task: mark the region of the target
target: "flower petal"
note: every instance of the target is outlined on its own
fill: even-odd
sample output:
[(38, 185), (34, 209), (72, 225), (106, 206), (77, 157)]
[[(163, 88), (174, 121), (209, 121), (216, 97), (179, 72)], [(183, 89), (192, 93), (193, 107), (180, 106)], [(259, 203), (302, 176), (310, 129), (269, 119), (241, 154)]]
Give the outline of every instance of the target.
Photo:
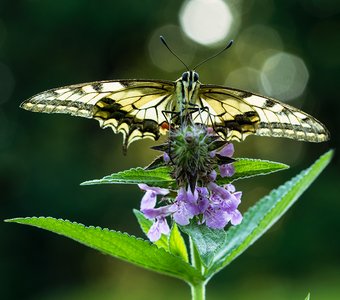
[(204, 218), (207, 226), (214, 229), (222, 229), (226, 226), (230, 219), (230, 215), (226, 212), (220, 209), (208, 208), (204, 214)]
[(217, 172), (214, 170), (212, 170), (208, 176), (211, 181), (215, 181), (217, 176)]
[(169, 190), (167, 189), (156, 187), (151, 187), (146, 184), (138, 184), (139, 188), (145, 191), (153, 191), (158, 195), (167, 195), (169, 192)]
[(226, 157), (232, 157), (234, 153), (234, 147), (232, 143), (228, 143), (230, 144), (226, 144), (220, 151), (219, 154)]
[(154, 242), (160, 239), (161, 235), (161, 232), (159, 227), (159, 223), (157, 220), (151, 227), (148, 232), (147, 235), (150, 241), (153, 242)]
[(175, 207), (172, 205), (169, 205), (165, 206), (157, 208), (150, 208), (141, 210), (141, 211), (145, 216), (146, 218), (151, 219), (157, 218), (160, 217), (164, 217), (168, 216), (176, 211)]
[(156, 204), (156, 193), (154, 191), (148, 190), (147, 190), (143, 197), (141, 201), (140, 210), (142, 211), (146, 209), (154, 208)]
[(231, 223), (232, 225), (236, 225), (240, 224), (243, 218), (242, 214), (237, 210), (236, 210), (232, 212), (231, 217)]
[(161, 233), (167, 235), (170, 233), (170, 229), (168, 224), (165, 218), (163, 217), (162, 216), (159, 220), (159, 228)]
[(188, 225), (190, 223), (190, 219), (194, 216), (193, 215), (187, 208), (186, 204), (183, 202), (178, 202), (173, 205), (176, 206), (176, 211), (173, 215), (174, 221), (178, 224), (184, 226), (184, 225)]
[(163, 159), (165, 163), (169, 163), (170, 161), (170, 155), (169, 157), (168, 153), (164, 152), (163, 157)]
[(235, 169), (233, 165), (231, 164), (224, 164), (220, 166), (219, 167), (221, 177), (230, 177), (234, 175), (235, 173)]

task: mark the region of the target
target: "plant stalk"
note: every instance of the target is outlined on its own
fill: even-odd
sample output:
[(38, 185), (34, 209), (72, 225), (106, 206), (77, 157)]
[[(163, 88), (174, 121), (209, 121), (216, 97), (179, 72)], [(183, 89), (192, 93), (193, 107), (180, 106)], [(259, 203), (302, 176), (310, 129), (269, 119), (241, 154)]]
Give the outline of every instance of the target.
[(190, 284), (191, 288), (191, 290), (192, 300), (205, 300), (205, 288), (206, 282), (202, 281), (195, 284)]
[[(198, 282), (190, 283), (191, 290), (192, 300), (205, 300), (205, 288), (207, 281), (196, 281)], [(196, 268), (198, 270), (203, 274), (204, 270), (204, 266), (203, 266), (197, 250), (191, 238), (190, 239), (190, 246), (191, 262), (192, 266)]]

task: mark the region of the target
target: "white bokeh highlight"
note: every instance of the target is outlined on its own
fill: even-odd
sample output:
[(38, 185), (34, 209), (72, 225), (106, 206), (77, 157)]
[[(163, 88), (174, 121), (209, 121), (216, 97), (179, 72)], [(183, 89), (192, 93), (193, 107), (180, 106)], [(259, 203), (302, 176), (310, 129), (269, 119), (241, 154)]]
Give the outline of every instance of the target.
[(288, 101), (299, 97), (304, 91), (307, 85), (309, 77), (309, 72), (303, 60), (295, 55), (283, 52), (279, 52), (267, 58), (265, 62), (263, 63), (261, 71), (261, 81), (263, 90), (266, 94), (284, 101)]
[(198, 43), (206, 45), (214, 44), (224, 40), (230, 31), (233, 20), (233, 16), (229, 8), (225, 2), (221, 0), (189, 0), (184, 3), (180, 12), (180, 22), (182, 29), (188, 37)]

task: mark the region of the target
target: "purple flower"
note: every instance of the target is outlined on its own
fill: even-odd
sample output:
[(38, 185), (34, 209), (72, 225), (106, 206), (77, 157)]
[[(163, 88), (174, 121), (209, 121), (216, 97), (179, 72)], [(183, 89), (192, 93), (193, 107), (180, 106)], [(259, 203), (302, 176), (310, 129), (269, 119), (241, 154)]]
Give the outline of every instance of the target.
[(170, 231), (168, 224), (166, 220), (166, 216), (167, 216), (174, 212), (171, 205), (164, 206), (159, 208), (155, 208), (157, 195), (165, 195), (169, 193), (169, 190), (156, 187), (150, 187), (145, 184), (139, 184), (139, 187), (146, 192), (143, 197), (141, 203), (141, 211), (145, 217), (154, 221), (153, 225), (150, 228), (147, 234), (149, 240), (153, 242), (158, 240), (161, 236), (162, 233), (168, 235)]
[(235, 173), (235, 169), (233, 165), (231, 164), (224, 164), (220, 166), (219, 167), (221, 177), (230, 177), (234, 175)]
[(196, 188), (193, 194), (191, 190), (191, 189), (186, 190), (182, 187), (178, 192), (178, 194), (175, 200), (174, 207), (176, 211), (173, 215), (174, 221), (180, 225), (188, 225), (192, 217), (200, 213), (200, 211), (198, 203), (198, 192)]
[[(220, 151), (216, 150), (224, 143), (212, 130), (203, 126), (187, 125), (173, 131), (167, 144), (159, 149), (165, 149), (163, 156), (164, 162), (172, 168), (171, 175), (176, 181), (178, 188), (176, 197), (172, 196), (175, 191), (171, 192), (167, 189), (149, 186), (145, 184), (138, 185), (145, 193), (141, 201), (140, 209), (146, 218), (154, 221), (147, 234), (148, 238), (153, 242), (158, 240), (162, 234), (169, 234), (170, 230), (166, 218), (171, 218), (179, 225), (184, 226), (193, 221), (215, 229), (223, 229), (229, 222), (233, 225), (239, 224), (242, 220), (242, 215), (238, 209), (241, 199), (242, 193), (237, 191), (231, 183), (220, 187), (216, 182), (218, 168), (221, 177), (231, 177), (235, 172), (234, 166), (229, 162), (234, 153), (233, 144), (227, 143)], [(157, 196), (166, 196), (166, 204), (157, 208)]]
[(218, 186), (215, 182), (211, 182), (207, 185), (211, 192), (210, 199), (210, 204), (206, 211), (203, 213), (205, 222), (208, 227), (217, 229), (221, 229), (225, 227), (229, 221), (234, 225), (239, 224), (242, 220), (242, 215), (237, 209), (241, 201), (242, 192), (235, 192), (235, 187), (231, 184), (229, 184), (224, 187)]
[(155, 208), (157, 195), (165, 195), (169, 193), (169, 191), (170, 190), (157, 187), (149, 187), (148, 185), (144, 184), (138, 184), (139, 188), (145, 191), (147, 191), (146, 192), (143, 197), (141, 202), (141, 206), (140, 208), (142, 212), (144, 209), (153, 208)]
[(163, 159), (165, 163), (169, 163), (170, 161), (171, 160), (169, 155), (167, 154), (169, 153), (164, 152), (163, 155)]
[(210, 174), (208, 176), (211, 181), (215, 181), (217, 176), (217, 172), (214, 170), (212, 170)]
[(230, 221), (232, 225), (236, 225), (240, 224), (243, 218), (242, 214), (237, 209), (235, 210), (231, 213), (231, 221)]
[(205, 187), (196, 187), (196, 189), (198, 192), (198, 198), (197, 202), (199, 213), (200, 214), (201, 214), (208, 208), (209, 204), (209, 192), (207, 188)]
[(151, 242), (154, 242), (160, 239), (162, 233), (163, 234), (168, 235), (170, 231), (170, 229), (166, 220), (165, 217), (158, 217), (154, 223), (149, 230), (147, 234), (148, 237)]
[(154, 219), (160, 217), (164, 217), (168, 216), (176, 211), (173, 206), (174, 205), (168, 205), (157, 208), (148, 208), (141, 210), (147, 219)]
[(206, 210), (203, 215), (204, 216), (204, 220), (207, 226), (214, 229), (222, 229), (226, 226), (230, 219), (230, 217), (228, 213), (219, 208), (212, 205), (210, 205)]
[[(234, 175), (235, 171), (235, 169), (233, 165), (231, 164), (224, 164), (220, 166), (219, 167), (221, 177), (230, 177)], [(229, 143), (221, 149), (219, 153), (221, 156), (228, 157), (232, 157), (234, 153), (234, 148), (233, 144)]]
[(212, 198), (217, 199), (215, 200), (222, 199), (229, 199), (231, 196), (231, 194), (229, 190), (224, 188), (225, 187), (219, 186), (215, 183), (214, 182), (210, 182), (207, 186), (210, 191), (212, 192)]
[(225, 145), (219, 152), (220, 155), (227, 157), (232, 157), (234, 153), (234, 147), (232, 143), (229, 143)]
[(145, 217), (154, 222), (147, 234), (150, 241), (157, 241), (161, 236), (161, 234), (169, 234), (169, 228), (166, 217), (171, 216), (176, 223), (183, 226), (188, 225), (195, 216), (203, 216), (197, 220), (199, 224), (205, 223), (208, 227), (216, 229), (223, 229), (230, 221), (233, 226), (239, 224), (242, 220), (242, 215), (237, 209), (241, 201), (242, 192), (237, 192), (233, 184), (228, 184), (224, 186), (220, 186), (211, 181), (206, 187), (196, 187), (193, 193), (190, 188), (181, 187), (178, 191), (177, 196), (171, 204), (155, 208), (157, 195), (165, 195), (169, 193), (169, 190), (155, 187), (150, 187), (146, 185), (139, 185), (146, 192), (142, 200), (141, 210)]

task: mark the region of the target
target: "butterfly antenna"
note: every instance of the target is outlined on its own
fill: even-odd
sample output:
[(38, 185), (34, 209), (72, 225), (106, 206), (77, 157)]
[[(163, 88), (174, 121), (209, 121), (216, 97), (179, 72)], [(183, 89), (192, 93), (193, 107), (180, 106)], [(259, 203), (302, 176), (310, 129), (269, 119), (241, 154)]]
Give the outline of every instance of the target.
[(189, 69), (187, 65), (183, 62), (184, 61), (180, 59), (178, 55), (176, 55), (176, 54), (168, 45), (166, 41), (163, 36), (160, 36), (160, 39), (161, 41), (172, 54), (186, 67), (187, 71), (189, 71)]
[(219, 55), (232, 46), (233, 42), (233, 40), (230, 40), (226, 46), (221, 50), (220, 51), (204, 60), (193, 68), (193, 70), (197, 70), (197, 68), (203, 64)]

